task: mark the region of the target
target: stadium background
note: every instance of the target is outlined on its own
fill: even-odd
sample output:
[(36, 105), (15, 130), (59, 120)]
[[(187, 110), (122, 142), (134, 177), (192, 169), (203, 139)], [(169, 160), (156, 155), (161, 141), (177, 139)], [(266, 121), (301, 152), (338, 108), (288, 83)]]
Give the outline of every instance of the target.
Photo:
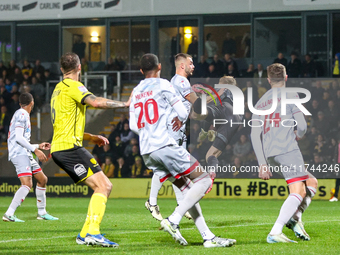
[[(163, 67), (162, 77), (170, 79), (173, 73), (173, 54), (179, 52), (188, 52), (193, 37), (197, 37), (197, 45), (192, 45), (191, 50), (196, 66), (200, 66), (201, 56), (205, 56), (208, 64), (212, 61), (206, 42), (207, 35), (211, 34), (219, 49), (215, 52), (223, 65), (224, 61), (224, 54), (229, 50), (237, 66), (235, 76), (252, 78), (247, 70), (251, 63), (256, 70), (260, 64), (265, 67), (273, 62), (280, 51), (289, 62), (293, 50), (303, 63), (306, 54), (310, 54), (314, 62), (312, 71), (305, 78), (302, 69), (298, 74), (297, 81), (312, 92), (312, 99), (309, 106), (315, 113), (309, 124), (309, 145), (307, 150), (308, 162), (335, 164), (338, 140), (340, 95), (338, 82), (333, 75), (334, 55), (340, 51), (340, 37), (336, 28), (340, 26), (340, 5), (334, 0), (271, 0), (216, 1), (212, 4), (207, 1), (169, 1), (162, 0), (110, 1), (24, 1), (9, 0), (0, 2), (0, 59), (5, 67), (1, 67), (0, 77), (6, 90), (1, 90), (1, 119), (4, 127), (13, 112), (18, 106), (14, 95), (23, 91), (30, 91), (35, 95), (36, 107), (32, 117), (32, 142), (51, 141), (52, 133), (49, 111), (49, 99), (53, 88), (60, 78), (58, 60), (61, 54), (73, 50), (82, 55), (83, 81), (94, 94), (126, 100), (132, 89), (142, 77), (138, 71), (138, 61), (141, 55), (147, 52), (158, 54)], [(111, 157), (116, 171), (121, 168), (121, 177), (126, 177), (130, 180), (120, 180), (113, 178), (117, 192), (113, 191), (113, 196), (124, 197), (119, 191), (124, 185), (138, 187), (129, 191), (128, 197), (146, 197), (151, 174), (142, 164), (140, 174), (136, 174), (135, 169), (139, 169), (136, 147), (129, 130), (123, 131), (126, 120), (120, 115), (127, 114), (127, 109), (108, 111), (89, 109), (87, 116), (87, 131), (94, 133), (101, 133), (111, 138), (111, 148), (99, 149), (92, 144), (85, 144), (87, 149), (97, 155), (100, 162), (104, 163), (106, 155)], [(6, 132), (5, 128), (0, 131), (1, 138), (0, 159), (0, 194), (12, 196), (16, 188), (9, 185), (19, 185), (12, 164), (7, 161)], [(253, 195), (247, 191), (253, 181), (260, 187), (260, 181), (256, 179), (237, 180), (221, 179), (221, 195), (215, 197), (238, 197), (238, 182), (244, 194), (240, 198), (261, 198), (259, 187)], [(68, 177), (50, 160), (42, 166), (44, 171), (54, 181), (49, 184), (60, 186), (66, 196), (80, 195), (88, 195), (83, 189), (73, 192), (65, 192), (72, 189)], [(328, 199), (330, 190), (334, 184), (334, 180), (320, 180), (319, 199)], [(320, 110), (326, 115), (328, 129), (311, 131), (317, 120)], [(219, 75), (216, 70), (209, 73), (205, 70), (194, 74), (197, 77), (215, 77)], [(234, 49), (223, 46), (228, 31), (234, 42)], [(252, 82), (259, 90), (268, 88), (257, 79)], [(328, 102), (332, 99), (335, 104), (336, 113), (328, 111)], [(268, 194), (261, 197), (274, 198), (281, 198), (277, 188), (274, 195), (270, 196), (270, 188)], [(274, 179), (270, 185), (284, 187), (284, 183)], [(235, 164), (233, 154), (225, 164)], [(53, 188), (50, 193), (57, 196), (62, 193)], [(312, 103), (315, 99), (319, 105), (314, 110)], [(315, 161), (315, 151), (322, 161)], [(36, 60), (40, 60), (42, 68), (36, 65)], [(317, 142), (319, 132), (324, 138)], [(126, 163), (123, 167), (119, 167), (122, 163), (121, 156)], [(122, 143), (116, 140), (117, 135), (121, 137)], [(167, 197), (172, 192), (164, 191)], [(16, 62), (10, 67), (11, 59)], [(232, 188), (225, 188), (229, 182)], [(216, 184), (214, 194), (218, 193)]]

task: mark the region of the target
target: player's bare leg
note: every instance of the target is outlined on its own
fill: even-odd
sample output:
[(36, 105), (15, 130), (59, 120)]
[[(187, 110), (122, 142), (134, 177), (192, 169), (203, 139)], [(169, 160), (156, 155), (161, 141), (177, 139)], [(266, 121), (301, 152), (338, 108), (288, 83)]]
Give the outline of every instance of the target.
[(20, 177), (21, 186), (17, 191), (15, 194), (13, 199), (8, 209), (4, 215), (2, 220), (9, 222), (24, 222), (24, 221), (17, 218), (14, 214), (16, 210), (21, 204), (25, 199), (29, 192), (32, 187), (32, 177), (30, 176)]
[(105, 212), (107, 199), (111, 192), (112, 188), (112, 184), (106, 176), (101, 171), (92, 175), (83, 182), (95, 191), (91, 198), (86, 219), (86, 220), (82, 229), (76, 240), (78, 244), (96, 245), (108, 247), (118, 247), (118, 244), (107, 239), (103, 237), (100, 233), (100, 224)]
[(206, 224), (200, 207), (198, 203), (200, 199), (204, 196), (206, 192), (209, 188), (212, 183), (212, 181), (208, 173), (205, 172), (199, 167), (186, 178), (180, 178), (173, 182), (181, 190), (184, 195), (184, 199), (180, 203), (171, 216), (168, 217), (168, 219), (163, 220), (161, 224), (164, 228), (167, 231), (171, 234), (175, 240), (180, 242), (180, 244), (187, 245), (186, 240), (181, 236), (179, 232), (178, 225), (183, 216), (186, 211), (189, 211), (194, 221), (204, 240), (204, 247), (224, 247), (233, 245), (237, 240), (231, 239), (217, 238), (210, 230)]
[(300, 181), (301, 182), (296, 182), (289, 185), (289, 190), (290, 194), (283, 204), (280, 211), (279, 215), (271, 231), (267, 237), (267, 243), (288, 242), (296, 242), (289, 239), (282, 233), (283, 226), (287, 224), (287, 223), (294, 214), (302, 202), (306, 195), (305, 183)]
[(316, 193), (318, 185), (318, 182), (316, 178), (312, 177), (311, 177), (305, 182), (306, 188), (306, 195), (302, 202), (298, 208), (298, 209), (291, 218), (286, 225), (289, 228), (294, 231), (295, 235), (299, 238), (303, 240), (308, 241), (310, 240), (310, 237), (305, 230), (301, 219), (302, 218), (302, 214), (309, 206), (312, 200)]
[(46, 186), (48, 179), (46, 175), (41, 171), (34, 175), (34, 177), (37, 181), (37, 185), (35, 190), (37, 201), (38, 214), (37, 217), (38, 220), (57, 220), (59, 219), (47, 213), (46, 208)]
[(306, 195), (295, 214), (293, 216), (294, 219), (298, 221), (301, 221), (302, 215), (303, 212), (307, 209), (310, 204), (312, 199), (315, 195), (317, 190), (318, 184), (318, 183), (317, 179), (313, 177), (314, 178), (310, 178), (305, 182), (306, 188)]

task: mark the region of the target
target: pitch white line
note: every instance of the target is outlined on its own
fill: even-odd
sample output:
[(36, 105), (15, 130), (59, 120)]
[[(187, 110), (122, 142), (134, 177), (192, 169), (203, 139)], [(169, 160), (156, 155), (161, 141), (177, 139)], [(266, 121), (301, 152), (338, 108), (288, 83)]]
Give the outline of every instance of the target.
[[(54, 239), (63, 238), (75, 237), (75, 235), (70, 235), (68, 236), (60, 236), (45, 238), (36, 238), (18, 239), (4, 240), (0, 241), (0, 243), (19, 242), (29, 241), (44, 240)], [(225, 228), (244, 227), (248, 227), (266, 225), (273, 225), (274, 223), (272, 222), (270, 223), (264, 223), (248, 224), (244, 224), (229, 226), (223, 226), (209, 227), (212, 229), (221, 228)], [(131, 231), (115, 232), (112, 234), (134, 234), (143, 233), (158, 232), (159, 230), (139, 230), (135, 231)], [(311, 221), (307, 222), (307, 224), (314, 223), (333, 222), (340, 222), (340, 220), (324, 220), (320, 221)], [(180, 230), (192, 230), (197, 228), (183, 228)]]
[(27, 241), (43, 240), (53, 239), (64, 238), (69, 237), (73, 237), (74, 235), (70, 236), (60, 236), (45, 238), (32, 238), (22, 239), (18, 239), (4, 240), (0, 241), (0, 243), (16, 242)]

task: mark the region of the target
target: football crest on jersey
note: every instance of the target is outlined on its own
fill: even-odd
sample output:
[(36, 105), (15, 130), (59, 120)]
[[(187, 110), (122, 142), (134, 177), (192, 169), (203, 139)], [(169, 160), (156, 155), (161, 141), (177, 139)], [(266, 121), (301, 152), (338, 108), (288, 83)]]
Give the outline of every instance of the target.
[(78, 164), (74, 166), (74, 170), (77, 175), (80, 176), (84, 174), (86, 174), (86, 170), (84, 166), (85, 165), (79, 164)]
[(87, 92), (88, 91), (86, 87), (84, 86), (79, 86), (78, 89), (82, 92)]

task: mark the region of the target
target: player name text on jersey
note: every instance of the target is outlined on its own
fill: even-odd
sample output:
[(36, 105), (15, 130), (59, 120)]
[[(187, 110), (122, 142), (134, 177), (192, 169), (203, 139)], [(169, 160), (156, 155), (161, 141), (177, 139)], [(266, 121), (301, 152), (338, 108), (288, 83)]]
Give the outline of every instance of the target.
[(145, 92), (138, 94), (135, 96), (137, 101), (138, 100), (139, 100), (146, 97), (151, 97), (153, 95), (153, 91), (148, 91), (146, 92)]

